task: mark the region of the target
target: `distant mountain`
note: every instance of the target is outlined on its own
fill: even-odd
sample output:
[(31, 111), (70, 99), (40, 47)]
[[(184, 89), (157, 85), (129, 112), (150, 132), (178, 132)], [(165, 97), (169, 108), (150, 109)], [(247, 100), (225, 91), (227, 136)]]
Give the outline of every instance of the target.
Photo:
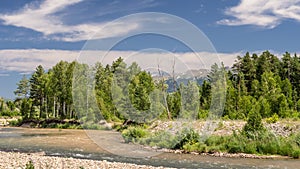
[(174, 90), (174, 80), (175, 80), (176, 89), (181, 83), (182, 83), (186, 85), (189, 81), (195, 81), (199, 84), (201, 85), (206, 78), (207, 80), (207, 76), (209, 72), (209, 70), (208, 69), (190, 70), (187, 71), (182, 73), (175, 73), (175, 76), (173, 81), (173, 75), (167, 72), (161, 70), (159, 73), (158, 69), (151, 68), (146, 70), (148, 72), (152, 75), (153, 79), (156, 80), (164, 78), (165, 82), (168, 86), (167, 92), (173, 92)]
[(167, 72), (162, 70), (161, 69), (159, 73), (158, 69), (153, 68), (149, 68), (149, 69), (144, 70), (148, 72), (149, 72), (154, 79), (157, 78), (162, 78), (160, 77), (168, 78), (172, 76)]

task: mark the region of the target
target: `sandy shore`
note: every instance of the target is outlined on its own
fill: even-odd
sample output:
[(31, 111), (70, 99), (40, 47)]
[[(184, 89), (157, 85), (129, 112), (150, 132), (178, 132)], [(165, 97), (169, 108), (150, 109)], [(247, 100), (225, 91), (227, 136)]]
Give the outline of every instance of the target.
[(33, 165), (34, 165), (35, 169), (83, 169), (81, 168), (88, 169), (161, 169), (166, 167), (156, 167), (143, 165), (139, 165), (127, 163), (113, 162), (92, 160), (82, 159), (69, 158), (59, 157), (45, 156), (44, 153), (28, 153), (10, 152), (6, 152), (0, 151), (0, 160), (1, 158), (0, 167), (1, 169), (4, 168), (8, 169), (25, 168), (29, 161), (32, 161)]

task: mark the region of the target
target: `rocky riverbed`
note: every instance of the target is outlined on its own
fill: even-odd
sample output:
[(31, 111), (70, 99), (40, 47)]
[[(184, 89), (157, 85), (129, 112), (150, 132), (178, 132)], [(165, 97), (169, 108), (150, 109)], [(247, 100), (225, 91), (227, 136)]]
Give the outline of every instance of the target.
[(36, 169), (84, 169), (139, 169), (161, 169), (166, 167), (156, 167), (143, 165), (139, 165), (127, 163), (113, 162), (105, 161), (100, 161), (83, 159), (67, 158), (61, 157), (47, 156), (43, 153), (28, 153), (10, 152), (6, 152), (0, 151), (0, 157), (1, 161), (0, 164), (0, 168), (14, 169), (19, 168), (26, 168), (26, 164), (28, 165), (30, 160)]
[[(232, 120), (222, 121), (224, 120), (216, 121), (210, 121), (212, 122), (204, 121), (199, 121), (201, 120), (189, 122), (190, 121), (159, 121), (159, 120), (155, 122), (150, 126), (150, 131), (152, 132), (163, 131), (167, 131), (174, 134), (182, 129), (182, 128), (186, 127), (190, 127), (194, 129), (198, 132), (201, 133), (205, 132), (214, 135), (230, 135), (235, 131), (241, 131), (243, 127), (246, 123), (245, 121), (237, 120)], [(264, 126), (271, 132), (278, 136), (288, 137), (291, 133), (299, 132), (300, 130), (300, 121), (287, 120), (283, 120), (275, 123), (268, 123), (264, 121), (263, 122)]]

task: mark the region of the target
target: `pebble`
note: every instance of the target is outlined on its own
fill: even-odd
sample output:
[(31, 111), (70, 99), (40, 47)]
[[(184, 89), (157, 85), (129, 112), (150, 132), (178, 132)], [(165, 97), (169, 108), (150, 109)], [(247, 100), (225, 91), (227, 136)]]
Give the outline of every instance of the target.
[(21, 169), (26, 168), (26, 164), (28, 164), (30, 160), (36, 169), (77, 169), (81, 168), (88, 169), (162, 169), (165, 167), (155, 167), (151, 166), (141, 165), (126, 163), (114, 162), (110, 162), (105, 160), (101, 161), (84, 159), (80, 159), (60, 157), (46, 156), (42, 153), (33, 153), (27, 154), (29, 153), (10, 152), (6, 152), (0, 151), (0, 158), (1, 160), (0, 164), (0, 168), (11, 169)]

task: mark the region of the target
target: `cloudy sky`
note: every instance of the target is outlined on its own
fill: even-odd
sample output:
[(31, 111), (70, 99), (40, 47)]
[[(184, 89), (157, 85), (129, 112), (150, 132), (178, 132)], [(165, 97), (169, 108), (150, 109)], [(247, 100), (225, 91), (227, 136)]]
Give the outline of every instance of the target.
[[(30, 74), (39, 64), (43, 65), (46, 69), (52, 66), (60, 60), (72, 61), (77, 58), (81, 59), (90, 52), (79, 52), (93, 50), (100, 51), (95, 55), (103, 55), (109, 49), (111, 53), (105, 56), (109, 60), (119, 56), (130, 56), (132, 60), (142, 56), (154, 59), (158, 62), (169, 62), (172, 57), (177, 56), (182, 64), (194, 63), (191, 68), (200, 68), (195, 60), (196, 56), (191, 55), (196, 52), (204, 63), (208, 60), (214, 60), (217, 52), (219, 59), (227, 65), (232, 64), (236, 55), (243, 55), (246, 51), (259, 53), (264, 50), (269, 50), (278, 54), (288, 51), (292, 53), (299, 53), (300, 21), (300, 0), (288, 0), (282, 1), (264, 0), (193, 0), (186, 2), (178, 0), (167, 0), (163, 1), (153, 0), (129, 0), (125, 1), (113, 0), (20, 0), (16, 1), (6, 0), (0, 0), (0, 96), (7, 98), (14, 98), (13, 92), (16, 88), (16, 84), (24, 74)], [(143, 12), (155, 12), (160, 14), (151, 13), (143, 14)], [(142, 59), (142, 61), (151, 62), (151, 60)], [(192, 32), (197, 29), (201, 32)], [(202, 47), (198, 48), (195, 43)], [(171, 34), (175, 36), (167, 37)], [(197, 33), (202, 35), (196, 36)], [(189, 40), (194, 38), (195, 41)]]

